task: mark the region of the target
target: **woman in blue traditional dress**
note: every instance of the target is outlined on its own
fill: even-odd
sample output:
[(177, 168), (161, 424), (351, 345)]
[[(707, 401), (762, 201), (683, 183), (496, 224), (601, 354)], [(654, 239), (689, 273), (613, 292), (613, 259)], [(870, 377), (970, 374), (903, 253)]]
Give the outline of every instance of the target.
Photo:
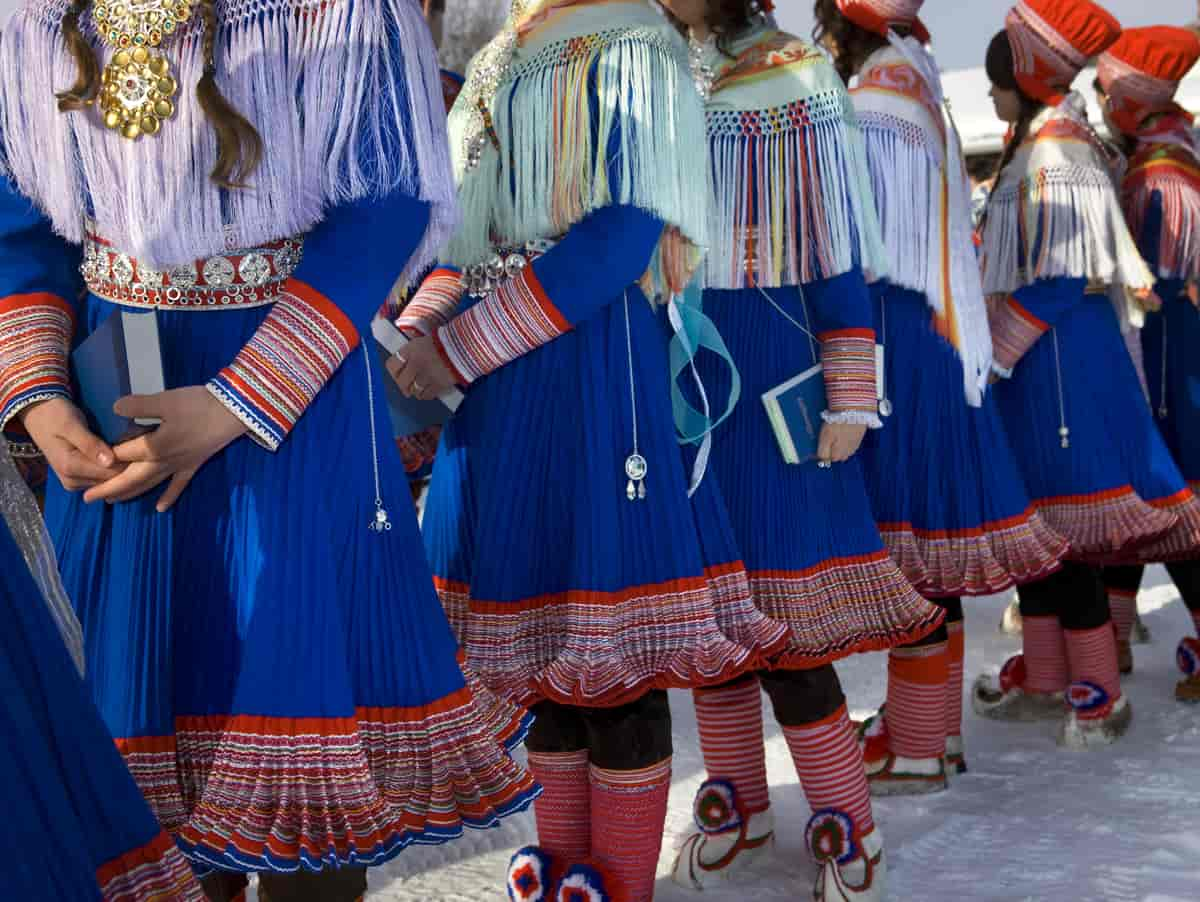
[(90, 700), (79, 672), (83, 662), (80, 629), (63, 591), (38, 507), (0, 440), (0, 602), (5, 628), (0, 636), (0, 723), (4, 739), (0, 744), (0, 802), (6, 812), (0, 832), (6, 859), (0, 871), (0, 894), (4, 899), (127, 902), (151, 899), (200, 900), (204, 897), (185, 858), (152, 816)]
[[(1109, 129), (1120, 137), (1130, 160), (1122, 188), (1123, 207), (1138, 244), (1157, 278), (1155, 291), (1162, 303), (1161, 311), (1148, 312), (1140, 334), (1151, 407), (1168, 448), (1192, 491), (1200, 490), (1200, 362), (1200, 311), (1185, 291), (1186, 283), (1200, 278), (1200, 146), (1192, 129), (1193, 117), (1174, 101), (1179, 84), (1200, 58), (1200, 38), (1186, 29), (1163, 26), (1128, 30), (1100, 57), (1096, 87)], [(1137, 565), (1105, 569), (1123, 673), (1133, 669), (1130, 637), (1136, 613), (1136, 596), (1144, 568)], [(1200, 633), (1200, 545), (1157, 548), (1155, 554), (1164, 561)], [(1190, 636), (1181, 642), (1176, 655), (1185, 678), (1176, 686), (1176, 698), (1190, 702), (1200, 701), (1200, 640)]]
[[(380, 369), (360, 340), (401, 267), (420, 271), (456, 220), (439, 86), (428, 30), (414, 1), (337, 0), (314, 8), (287, 0), (221, 5), (86, 5), (30, 3), (4, 29), (0, 107), (5, 185), (0, 200), (0, 423), (21, 422), (53, 466), (46, 520), (82, 623), (94, 701), (155, 813), (202, 873), (211, 898), (230, 898), (256, 870), (262, 898), (356, 899), (366, 890), (365, 867), (383, 862), (412, 842), (439, 843), (526, 806), (536, 790), (507, 752), (527, 724), (522, 712), (463, 677), (453, 636), (437, 602), (402, 479), (382, 400)], [(120, 414), (162, 420), (154, 432), (110, 445), (91, 432), (74, 398), (69, 350), (113, 317), (133, 309), (155, 316), (167, 392), (119, 401)], [(66, 87), (55, 110), (50, 86)], [(99, 76), (96, 43), (108, 68)]]
[[(1084, 102), (1069, 87), (1089, 58), (1107, 48), (1119, 36), (1119, 24), (1091, 0), (1020, 0), (989, 48), (987, 66), (998, 115), (1015, 126), (982, 227), (983, 288), (990, 297), (997, 398), (1029, 490), (1045, 520), (1071, 541), (1070, 558), (1059, 573), (1021, 588), (1024, 654), (1009, 661), (997, 678), (981, 678), (973, 699), (980, 714), (1007, 719), (1061, 719), (1060, 742), (1080, 749), (1111, 742), (1124, 733), (1132, 717), (1128, 700), (1121, 692), (1114, 634), (1098, 563), (1118, 563), (1200, 540), (1195, 504), (1153, 421), (1122, 334), (1122, 320), (1136, 321), (1155, 284), (1126, 225), (1111, 174), (1107, 150), (1087, 123)], [(1063, 692), (1070, 708), (1063, 719)]]
[(535, 0), (514, 5), (505, 30), (474, 59), (449, 122), (465, 222), (443, 257), (465, 272), (442, 269), (423, 285), (407, 328), (427, 334), (408, 345), (395, 369), (400, 388), (418, 396), (438, 395), (454, 382), (470, 389), (444, 432), (427, 501), (424, 531), (437, 585), (471, 667), (497, 694), (534, 708), (537, 719), (529, 740), (531, 768), (545, 792), (537, 804), (539, 847), (523, 850), (513, 859), (508, 888), (515, 899), (545, 898), (586, 886), (637, 902), (651, 899), (670, 779), (671, 734), (665, 689), (721, 682), (760, 664), (785, 633), (755, 609), (712, 473), (702, 479), (704, 454), (681, 455), (672, 410), (670, 329), (656, 302), (686, 316), (673, 297), (687, 281), (705, 237), (705, 200), (693, 181), (704, 165), (703, 108), (690, 83), (684, 43), (647, 0)]
[[(724, 339), (739, 373), (744, 400), (715, 434), (711, 459), (759, 611), (786, 629), (787, 643), (760, 672), (693, 693), (707, 778), (695, 798), (695, 829), (684, 842), (674, 868), (674, 880), (697, 890), (745, 869), (770, 848), (774, 827), (766, 778), (761, 691), (767, 691), (813, 815), (807, 841), (822, 865), (816, 898), (881, 899), (885, 885), (882, 837), (873, 816), (859, 745), (832, 662), (854, 653), (909, 642), (936, 628), (942, 612), (918, 596), (888, 554), (872, 517), (863, 474), (855, 453), (868, 427), (880, 425), (876, 410), (874, 340), (865, 271), (882, 272), (886, 266), (859, 129), (841, 80), (818, 49), (775, 28), (754, 3), (672, 0), (667, 5), (691, 35), (693, 72), (707, 100), (709, 243), (703, 306)], [(760, 396), (819, 365), (820, 406), (812, 410), (816, 459), (788, 464)], [(709, 397), (723, 398), (731, 387), (728, 375), (706, 354), (697, 364)]]
[(1046, 524), (1030, 500), (993, 397), (985, 396), (992, 348), (973, 237), (969, 188), (958, 133), (947, 113), (937, 63), (924, 47), (930, 37), (918, 17), (923, 0), (819, 0), (817, 23), (845, 80), (858, 76), (851, 93), (862, 126), (875, 201), (891, 263), (890, 271), (871, 286), (877, 336), (885, 358), (880, 410), (889, 414), (885, 427), (868, 436), (863, 455), (873, 510), (890, 553), (919, 591), (948, 612), (944, 626), (920, 641), (890, 652), (886, 707), (863, 726), (868, 777), (875, 794), (925, 793), (946, 789), (948, 775), (966, 770), (962, 734), (964, 630), (962, 596), (993, 594), (1052, 573), (1067, 550), (1066, 540)]

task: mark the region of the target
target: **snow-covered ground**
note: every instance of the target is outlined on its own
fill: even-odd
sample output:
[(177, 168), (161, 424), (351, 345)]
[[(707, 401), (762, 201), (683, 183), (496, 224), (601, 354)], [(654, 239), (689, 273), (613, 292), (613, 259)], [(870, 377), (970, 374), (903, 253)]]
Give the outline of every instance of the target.
[[(1200, 899), (1200, 832), (1194, 828), (1200, 804), (1200, 710), (1173, 701), (1175, 644), (1191, 628), (1187, 613), (1161, 567), (1149, 571), (1138, 604), (1153, 644), (1135, 646), (1136, 671), (1124, 684), (1136, 711), (1131, 734), (1111, 749), (1083, 754), (1058, 750), (1053, 724), (997, 724), (966, 713), (965, 728), (970, 773), (956, 780), (949, 792), (927, 797), (877, 800), (875, 812), (886, 838), (890, 864), (890, 899), (900, 902), (1003, 902), (1022, 900), (1065, 902), (1177, 902)], [(779, 730), (768, 727), (768, 766), (779, 841), (772, 860), (749, 880), (698, 896), (673, 885), (667, 876), (676, 843), (689, 826), (692, 795), (704, 777), (689, 694), (672, 694), (676, 748), (674, 785), (655, 902), (733, 902), (808, 899), (813, 873), (801, 841), (808, 812)], [(369, 899), (417, 902), (503, 902), (503, 872), (512, 848), (535, 837), (532, 814), (512, 819), (498, 830), (475, 832), (446, 847), (410, 849), (385, 868), (371, 872)], [(1019, 640), (999, 634), (997, 627), (1008, 597), (972, 600), (967, 606), (967, 684), (984, 668), (996, 668), (1019, 647)], [(885, 683), (885, 657), (872, 653), (838, 665), (854, 716), (866, 715), (883, 699)]]

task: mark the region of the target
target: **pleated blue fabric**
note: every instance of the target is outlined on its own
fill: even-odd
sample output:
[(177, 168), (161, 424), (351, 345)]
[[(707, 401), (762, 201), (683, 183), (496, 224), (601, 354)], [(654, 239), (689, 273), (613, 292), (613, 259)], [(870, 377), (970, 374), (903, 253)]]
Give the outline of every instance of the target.
[(6, 627), (0, 631), (0, 766), (0, 803), (5, 813), (0, 830), (6, 860), (0, 870), (0, 897), (16, 900), (51, 899), (78, 902), (89, 900), (204, 899), (187, 861), (153, 817), (102, 722), (7, 525), (0, 518), (0, 612)]
[(1066, 539), (1048, 526), (1032, 504), (993, 397), (986, 394), (981, 408), (970, 407), (964, 400), (962, 362), (952, 345), (934, 329), (933, 315), (923, 294), (881, 281), (871, 287), (877, 333), (885, 343), (885, 389), (893, 410), (883, 429), (870, 432), (861, 451), (872, 506), (886, 545), (907, 576), (926, 597), (993, 594), (1020, 583), (1042, 578), (1057, 568), (1068, 547)]

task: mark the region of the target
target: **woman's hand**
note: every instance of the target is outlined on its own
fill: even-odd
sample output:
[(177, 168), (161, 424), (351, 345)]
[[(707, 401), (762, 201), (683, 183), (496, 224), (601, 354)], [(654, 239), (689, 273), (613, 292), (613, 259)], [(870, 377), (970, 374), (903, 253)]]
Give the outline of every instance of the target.
[(119, 444), (113, 450), (117, 460), (127, 465), (122, 473), (91, 489), (84, 496), (85, 501), (119, 502), (138, 497), (169, 478), (170, 483), (156, 504), (158, 512), (165, 512), (176, 502), (194, 475), (207, 460), (245, 433), (246, 427), (203, 386), (189, 386), (152, 395), (123, 397), (114, 406), (116, 413), (129, 418), (159, 418), (162, 422), (154, 431)]
[(406, 397), (428, 400), (439, 397), (455, 387), (455, 379), (438, 352), (432, 338), (420, 337), (411, 341), (387, 361), (386, 369)]
[(53, 398), (30, 406), (20, 414), (22, 423), (33, 441), (46, 457), (48, 463), (68, 492), (86, 489), (116, 477), (124, 468), (124, 464), (118, 461), (108, 444), (90, 431), (83, 413), (70, 401), (64, 398)]
[(840, 424), (824, 423), (819, 436), (817, 456), (819, 462), (830, 463), (845, 462), (857, 452), (865, 436), (867, 426), (859, 424)]

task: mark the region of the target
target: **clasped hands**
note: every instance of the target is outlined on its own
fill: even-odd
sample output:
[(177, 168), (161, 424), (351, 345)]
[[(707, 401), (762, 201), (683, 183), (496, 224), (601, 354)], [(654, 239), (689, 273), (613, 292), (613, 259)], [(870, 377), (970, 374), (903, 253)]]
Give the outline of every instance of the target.
[(247, 431), (245, 425), (203, 386), (190, 386), (151, 395), (131, 395), (120, 399), (114, 406), (115, 413), (131, 419), (152, 418), (162, 422), (152, 431), (112, 446), (90, 431), (83, 413), (67, 398), (54, 398), (31, 406), (22, 413), (22, 423), (62, 483), (70, 491), (84, 491), (84, 501), (113, 503), (134, 499), (169, 480), (155, 507), (160, 513), (170, 509), (205, 462)]

